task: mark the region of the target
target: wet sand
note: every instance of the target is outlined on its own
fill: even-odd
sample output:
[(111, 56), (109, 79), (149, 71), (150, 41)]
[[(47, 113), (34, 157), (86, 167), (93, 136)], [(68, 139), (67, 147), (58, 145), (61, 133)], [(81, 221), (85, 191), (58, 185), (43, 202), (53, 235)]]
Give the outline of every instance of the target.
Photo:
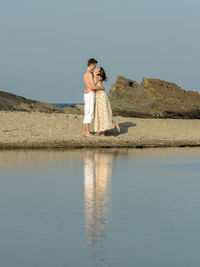
[[(14, 112), (0, 111), (0, 147), (1, 149), (48, 148), (58, 148), (62, 149), (75, 148), (90, 148), (107, 147), (111, 148), (124, 147), (151, 147), (200, 146), (200, 120), (172, 119), (145, 119), (122, 117), (114, 117), (114, 120), (119, 122), (121, 128), (121, 132), (119, 135), (116, 130), (111, 130), (107, 132), (107, 136), (103, 137), (95, 134), (94, 138), (90, 138), (82, 136), (82, 127), (83, 115), (64, 114), (51, 114), (36, 112), (31, 113), (25, 112)], [(89, 128), (93, 131), (93, 125)]]

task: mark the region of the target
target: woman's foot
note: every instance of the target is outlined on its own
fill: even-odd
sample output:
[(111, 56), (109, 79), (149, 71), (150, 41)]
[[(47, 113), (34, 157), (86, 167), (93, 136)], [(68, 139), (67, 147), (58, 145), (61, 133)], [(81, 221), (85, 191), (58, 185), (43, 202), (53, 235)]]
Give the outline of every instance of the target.
[(114, 124), (116, 125), (115, 126), (119, 134), (120, 132), (120, 127), (118, 122)]
[(105, 132), (100, 132), (100, 136), (105, 136)]

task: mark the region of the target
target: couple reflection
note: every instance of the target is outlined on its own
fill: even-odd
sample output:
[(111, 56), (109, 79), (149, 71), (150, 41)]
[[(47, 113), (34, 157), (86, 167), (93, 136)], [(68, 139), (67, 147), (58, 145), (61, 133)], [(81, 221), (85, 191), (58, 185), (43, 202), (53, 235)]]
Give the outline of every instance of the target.
[(105, 152), (101, 150), (99, 151), (84, 151), (84, 193), (85, 215), (85, 221), (86, 237), (89, 249), (90, 258), (95, 261), (95, 266), (107, 266), (106, 259), (106, 248), (107, 234), (106, 236), (107, 229), (106, 229), (108, 221), (109, 213), (111, 206), (111, 190), (112, 168), (112, 164), (113, 158), (115, 159), (119, 157), (119, 152)]
[(108, 211), (110, 204), (110, 190), (112, 171), (112, 154), (108, 153), (91, 151), (86, 151), (84, 154), (84, 186), (85, 208), (85, 221), (86, 233), (88, 245), (92, 247), (97, 246), (104, 240), (106, 236), (105, 229), (107, 223), (108, 217)]

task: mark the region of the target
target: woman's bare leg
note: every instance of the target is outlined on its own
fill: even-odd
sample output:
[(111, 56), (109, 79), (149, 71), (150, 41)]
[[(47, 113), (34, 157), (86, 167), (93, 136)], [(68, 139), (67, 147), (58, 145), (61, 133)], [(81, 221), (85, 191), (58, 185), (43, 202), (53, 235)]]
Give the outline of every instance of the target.
[(115, 126), (118, 132), (119, 134), (120, 132), (120, 127), (118, 122), (115, 122)]

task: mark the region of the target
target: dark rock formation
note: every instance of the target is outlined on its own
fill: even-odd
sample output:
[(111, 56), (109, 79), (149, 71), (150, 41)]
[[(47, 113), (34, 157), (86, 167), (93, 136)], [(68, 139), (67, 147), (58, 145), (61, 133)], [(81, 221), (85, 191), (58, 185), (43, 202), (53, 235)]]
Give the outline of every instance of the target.
[(73, 108), (70, 107), (60, 108), (54, 105), (47, 103), (29, 99), (23, 98), (25, 97), (18, 96), (14, 94), (2, 91), (0, 91), (0, 110), (9, 111), (16, 111), (35, 112), (54, 113), (78, 114), (81, 114), (81, 112), (77, 107)]
[(111, 102), (113, 113), (114, 115), (129, 116), (133, 117), (150, 118), (171, 118), (200, 119), (200, 93), (192, 91), (187, 91), (181, 88), (174, 83), (169, 82), (158, 79), (150, 79), (144, 78), (140, 84), (133, 80), (126, 79), (120, 75), (112, 86), (109, 93), (109, 98)]

